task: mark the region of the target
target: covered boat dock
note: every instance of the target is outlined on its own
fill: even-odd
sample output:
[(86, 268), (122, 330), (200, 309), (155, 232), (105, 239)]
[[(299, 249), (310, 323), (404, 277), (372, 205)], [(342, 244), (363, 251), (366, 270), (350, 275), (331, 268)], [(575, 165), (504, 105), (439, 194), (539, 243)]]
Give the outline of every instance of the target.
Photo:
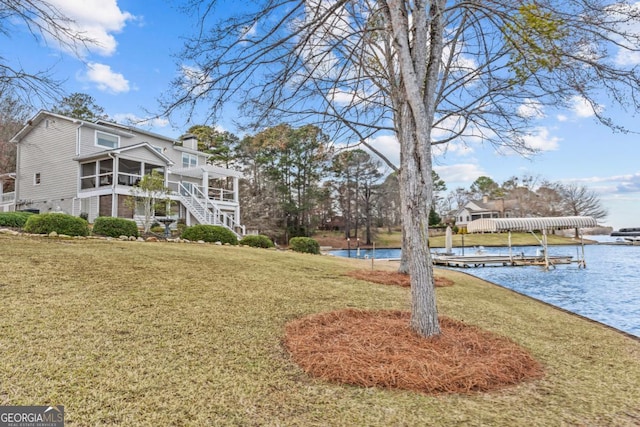
[[(554, 257), (548, 255), (547, 238), (548, 232), (556, 230), (591, 228), (597, 226), (597, 222), (593, 217), (579, 216), (565, 216), (563, 217), (512, 218), (485, 218), (472, 221), (467, 226), (467, 232), (472, 233), (495, 233), (508, 232), (508, 239), (509, 255), (501, 255), (445, 256), (438, 256), (433, 259), (435, 264), (461, 267), (495, 265), (511, 266), (522, 265), (543, 265), (546, 269), (556, 264), (572, 262), (570, 257)], [(511, 232), (530, 232), (540, 243), (542, 247), (542, 254), (535, 256), (513, 255), (511, 241)], [(580, 267), (586, 267), (584, 256), (584, 246), (581, 238), (582, 254), (582, 259), (576, 261)], [(542, 232), (541, 238), (537, 237), (536, 232)]]

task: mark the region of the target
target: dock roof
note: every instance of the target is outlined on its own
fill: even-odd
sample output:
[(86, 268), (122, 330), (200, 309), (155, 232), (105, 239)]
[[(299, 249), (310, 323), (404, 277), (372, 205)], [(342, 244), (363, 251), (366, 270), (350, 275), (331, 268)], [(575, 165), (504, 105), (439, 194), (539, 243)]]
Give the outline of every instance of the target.
[(467, 233), (489, 232), (512, 231), (556, 230), (561, 229), (588, 228), (597, 227), (597, 222), (593, 217), (579, 216), (567, 216), (563, 217), (548, 217), (526, 218), (486, 218), (474, 220), (467, 224)]

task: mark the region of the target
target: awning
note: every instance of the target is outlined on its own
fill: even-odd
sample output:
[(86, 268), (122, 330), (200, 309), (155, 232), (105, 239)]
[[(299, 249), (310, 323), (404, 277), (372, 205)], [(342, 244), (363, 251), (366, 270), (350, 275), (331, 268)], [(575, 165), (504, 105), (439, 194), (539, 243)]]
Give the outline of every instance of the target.
[(530, 232), (536, 230), (549, 230), (597, 227), (597, 222), (593, 217), (579, 216), (567, 216), (563, 217), (548, 217), (526, 218), (486, 218), (474, 220), (467, 224), (467, 233), (491, 232), (514, 231), (521, 231)]

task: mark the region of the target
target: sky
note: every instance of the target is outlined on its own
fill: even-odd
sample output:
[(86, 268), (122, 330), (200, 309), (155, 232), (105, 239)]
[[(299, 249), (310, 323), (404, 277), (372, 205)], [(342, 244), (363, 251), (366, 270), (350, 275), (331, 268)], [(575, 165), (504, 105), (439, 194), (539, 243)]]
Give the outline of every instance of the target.
[[(186, 37), (194, 28), (194, 18), (181, 11), (170, 0), (49, 0), (63, 12), (72, 18), (79, 29), (100, 43), (84, 52), (80, 58), (61, 49), (54, 43), (33, 37), (23, 26), (15, 26), (10, 37), (0, 37), (0, 55), (7, 63), (18, 64), (28, 70), (51, 69), (55, 77), (64, 81), (63, 88), (67, 93), (79, 92), (91, 95), (113, 120), (123, 123), (130, 119), (136, 121), (147, 118), (159, 110), (158, 100), (169, 88), (170, 83), (178, 74), (181, 64), (177, 58)], [(577, 100), (573, 109), (558, 111), (535, 111), (536, 122), (528, 141), (541, 152), (528, 159), (516, 154), (498, 154), (492, 146), (451, 144), (435, 158), (434, 168), (451, 191), (459, 187), (468, 188), (479, 176), (489, 176), (499, 184), (513, 177), (533, 176), (537, 179), (585, 186), (597, 193), (610, 215), (600, 223), (617, 229), (623, 227), (640, 227), (640, 134), (614, 132), (596, 122), (593, 111)], [(173, 120), (157, 119), (138, 126), (176, 139), (195, 123), (186, 123), (178, 117)], [(370, 142), (397, 164), (398, 144), (392, 136), (381, 136)], [(603, 103), (600, 107), (630, 129), (640, 132), (640, 121)], [(234, 132), (234, 111), (231, 107), (215, 126)]]

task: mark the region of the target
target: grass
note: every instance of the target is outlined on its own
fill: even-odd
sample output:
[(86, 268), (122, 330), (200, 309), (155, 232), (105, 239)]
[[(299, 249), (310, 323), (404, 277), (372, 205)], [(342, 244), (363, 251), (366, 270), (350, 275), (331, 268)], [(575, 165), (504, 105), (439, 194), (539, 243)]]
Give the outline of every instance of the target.
[(439, 271), (456, 285), (437, 289), (439, 313), (507, 337), (529, 350), (546, 368), (546, 378), (497, 392), (467, 396), (458, 395), (428, 396), (419, 393), (337, 385), (309, 378), (293, 362), (282, 346), (284, 327), (290, 320), (311, 314), (347, 308), (409, 310), (409, 289), (375, 284), (347, 277), (344, 273), (369, 265), (361, 261), (248, 248), (190, 244), (48, 239), (0, 236), (0, 405), (65, 404), (66, 425), (382, 425), (637, 425), (640, 421), (640, 343), (612, 330), (455, 271)]
[[(493, 246), (508, 246), (508, 233), (487, 233), (485, 234), (454, 234), (452, 240), (454, 247)], [(343, 232), (325, 231), (320, 231), (313, 238), (318, 240), (321, 246), (331, 246), (334, 248), (347, 248), (347, 244)], [(402, 246), (402, 236), (400, 232), (393, 232), (389, 233), (385, 230), (380, 229), (374, 239), (377, 248), (398, 248)], [(538, 240), (530, 233), (512, 233), (512, 245), (517, 246), (536, 246), (540, 244)], [(579, 240), (574, 240), (573, 238), (550, 234), (547, 236), (549, 245), (572, 245), (579, 244)], [(435, 248), (441, 248), (445, 247), (445, 235), (431, 236), (429, 240), (430, 247)], [(354, 249), (356, 244), (352, 238), (351, 247)], [(541, 237), (540, 233), (536, 233), (539, 240)]]

